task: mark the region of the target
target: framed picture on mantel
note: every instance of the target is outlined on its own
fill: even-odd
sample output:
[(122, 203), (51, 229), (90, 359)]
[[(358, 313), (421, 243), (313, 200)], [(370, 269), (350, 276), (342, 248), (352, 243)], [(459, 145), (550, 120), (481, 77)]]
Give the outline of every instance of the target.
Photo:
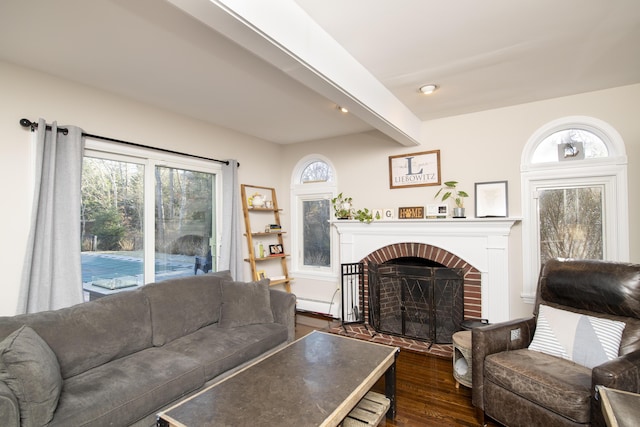
[(440, 171), (440, 150), (433, 150), (424, 152), (404, 154), (393, 156), (389, 156), (389, 176), (391, 189), (404, 188), (423, 186), (433, 186), (441, 184)]

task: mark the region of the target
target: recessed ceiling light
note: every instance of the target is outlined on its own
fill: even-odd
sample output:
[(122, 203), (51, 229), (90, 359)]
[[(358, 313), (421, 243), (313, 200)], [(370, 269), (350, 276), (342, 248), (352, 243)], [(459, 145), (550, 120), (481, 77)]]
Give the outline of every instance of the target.
[(343, 113), (348, 113), (348, 109), (339, 105), (336, 105), (336, 109)]
[(419, 91), (423, 94), (428, 95), (433, 93), (437, 88), (437, 85), (433, 84), (430, 84), (419, 87)]

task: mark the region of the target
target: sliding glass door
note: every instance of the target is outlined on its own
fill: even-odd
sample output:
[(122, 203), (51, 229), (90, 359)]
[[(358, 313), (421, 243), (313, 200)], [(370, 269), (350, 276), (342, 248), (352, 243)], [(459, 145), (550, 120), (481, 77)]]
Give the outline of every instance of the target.
[(136, 156), (96, 150), (86, 150), (83, 166), (81, 231), (82, 235), (81, 249), (83, 287), (94, 297), (136, 287), (147, 283), (208, 272), (216, 270), (216, 212), (218, 208), (216, 187), (219, 167), (202, 162), (193, 162), (192, 168), (182, 159), (173, 162), (164, 158), (142, 157), (138, 151)]

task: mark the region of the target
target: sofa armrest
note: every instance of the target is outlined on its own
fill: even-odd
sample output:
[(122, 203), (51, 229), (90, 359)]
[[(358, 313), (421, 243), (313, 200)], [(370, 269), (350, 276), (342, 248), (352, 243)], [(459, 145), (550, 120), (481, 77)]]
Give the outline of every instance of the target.
[[(475, 407), (484, 410), (483, 394), (484, 374), (484, 361), (487, 356), (500, 352), (519, 349), (527, 347), (532, 340), (535, 329), (536, 321), (534, 317), (529, 318), (518, 319), (491, 325), (473, 328), (472, 330), (472, 402)], [(514, 330), (519, 330), (519, 337), (512, 340), (511, 335)]]
[(295, 318), (296, 298), (294, 294), (274, 289), (270, 289), (270, 295), (271, 307), (275, 322), (286, 326), (288, 331), (288, 342), (292, 342), (295, 338)]
[(20, 415), (18, 402), (16, 397), (6, 383), (0, 380), (0, 418), (3, 426), (16, 427), (20, 427)]

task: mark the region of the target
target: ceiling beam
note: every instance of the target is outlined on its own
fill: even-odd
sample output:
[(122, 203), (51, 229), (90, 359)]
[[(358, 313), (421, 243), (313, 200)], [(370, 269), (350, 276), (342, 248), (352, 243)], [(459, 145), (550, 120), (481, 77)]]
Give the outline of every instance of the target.
[(337, 104), (348, 108), (349, 112), (401, 144), (407, 146), (421, 145), (422, 122), (366, 69), (332, 38), (292, 0), (269, 1), (231, 0), (167, 0), (175, 6), (264, 60), (298, 81)]

